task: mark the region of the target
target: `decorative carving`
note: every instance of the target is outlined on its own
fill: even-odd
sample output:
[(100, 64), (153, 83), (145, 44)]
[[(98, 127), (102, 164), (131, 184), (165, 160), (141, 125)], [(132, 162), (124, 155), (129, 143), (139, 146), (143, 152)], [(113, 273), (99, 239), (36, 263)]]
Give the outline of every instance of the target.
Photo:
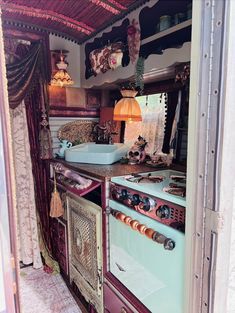
[[(127, 28), (129, 24), (129, 19), (125, 19), (120, 26), (114, 26), (110, 32), (103, 33), (101, 37), (98, 37), (93, 40), (93, 42), (90, 42), (85, 45), (85, 53), (86, 57), (85, 62), (86, 70), (85, 75), (86, 79), (87, 79), (94, 75), (89, 57), (91, 52), (97, 49), (101, 49), (106, 45), (110, 45), (121, 41), (124, 47), (127, 45)], [(124, 49), (123, 54), (122, 62), (122, 66), (126, 66), (128, 65), (130, 60), (129, 58), (129, 54), (128, 49)]]
[(67, 202), (69, 217), (69, 236), (70, 258), (70, 282), (74, 282), (88, 303), (92, 303), (97, 311), (98, 312), (102, 312), (102, 287), (100, 279), (100, 273), (102, 272), (101, 263), (101, 208), (85, 199), (76, 196), (67, 192)]
[(127, 30), (128, 40), (128, 44), (129, 54), (132, 64), (135, 62), (137, 57), (139, 53), (140, 47), (140, 32), (139, 23), (134, 19), (133, 18), (131, 25), (128, 26)]

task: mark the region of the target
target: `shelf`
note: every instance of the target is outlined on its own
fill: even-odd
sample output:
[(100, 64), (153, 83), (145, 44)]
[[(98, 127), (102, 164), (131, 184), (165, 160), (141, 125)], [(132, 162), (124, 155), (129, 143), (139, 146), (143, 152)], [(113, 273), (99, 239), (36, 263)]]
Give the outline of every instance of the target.
[(78, 189), (62, 183), (63, 182), (57, 182), (57, 185), (60, 187), (64, 187), (66, 190), (71, 192), (81, 197), (86, 195), (88, 193), (92, 191), (101, 185), (101, 183), (97, 181), (92, 181), (91, 185), (89, 187), (82, 189)]
[(146, 44), (161, 38), (185, 28), (191, 26), (192, 24), (192, 18), (181, 23), (167, 29), (163, 31), (157, 33), (151, 36), (146, 38), (141, 41), (141, 46), (145, 45)]

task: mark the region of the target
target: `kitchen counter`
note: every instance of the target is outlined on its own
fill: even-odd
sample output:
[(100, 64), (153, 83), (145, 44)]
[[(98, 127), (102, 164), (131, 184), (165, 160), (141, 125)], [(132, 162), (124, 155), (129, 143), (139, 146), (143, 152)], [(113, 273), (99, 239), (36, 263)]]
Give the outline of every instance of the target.
[(133, 173), (150, 172), (158, 170), (157, 168), (151, 167), (144, 165), (132, 165), (126, 164), (116, 163), (109, 165), (100, 165), (92, 164), (80, 163), (68, 162), (64, 160), (60, 159), (53, 159), (53, 162), (58, 162), (71, 169), (92, 177), (102, 180), (108, 179), (112, 177), (125, 175)]
[[(127, 175), (133, 173), (138, 173), (151, 172), (159, 170), (161, 170), (164, 168), (158, 168), (145, 165), (144, 164), (138, 165), (122, 164), (118, 162), (110, 165), (102, 165), (92, 164), (80, 163), (68, 162), (62, 159), (56, 159), (56, 158), (51, 161), (55, 162), (59, 162), (66, 166), (66, 167), (79, 172), (86, 175), (90, 176), (103, 181), (112, 177), (119, 176)], [(167, 166), (166, 169), (172, 169), (182, 171), (186, 171), (184, 170), (186, 169), (181, 166), (173, 165), (168, 168)]]

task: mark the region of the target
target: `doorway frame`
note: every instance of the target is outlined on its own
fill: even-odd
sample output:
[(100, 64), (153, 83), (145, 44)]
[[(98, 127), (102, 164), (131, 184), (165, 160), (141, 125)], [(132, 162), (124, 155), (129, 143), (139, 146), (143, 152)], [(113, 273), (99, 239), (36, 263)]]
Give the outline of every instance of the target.
[(5, 60), (3, 35), (1, 11), (0, 7), (0, 90), (0, 165), (2, 172), (0, 194), (1, 201), (0, 202), (1, 206), (0, 213), (0, 245), (0, 260), (3, 270), (1, 279), (3, 284), (4, 291), (2, 295), (5, 299), (5, 308), (1, 313), (7, 312), (16, 313), (20, 312), (19, 289), (18, 290), (19, 282), (19, 271), (17, 247), (16, 232), (16, 188), (14, 174), (12, 143), (10, 120), (10, 114), (7, 89), (6, 67)]
[(186, 235), (186, 241), (185, 302), (184, 313), (212, 313), (226, 312), (229, 271), (230, 247), (229, 243), (231, 236), (232, 214), (235, 209), (231, 198), (234, 194), (234, 184), (232, 175), (227, 174), (235, 172), (233, 157), (235, 152), (235, 136), (232, 131), (235, 124), (235, 114), (232, 101), (235, 97), (235, 91), (230, 78), (235, 76), (235, 72), (229, 65), (235, 63), (232, 58), (235, 52), (235, 39), (232, 33), (235, 16), (235, 3), (231, 0), (224, 1), (210, 0), (193, 0), (193, 6), (191, 60), (191, 80), (190, 91), (187, 178)]

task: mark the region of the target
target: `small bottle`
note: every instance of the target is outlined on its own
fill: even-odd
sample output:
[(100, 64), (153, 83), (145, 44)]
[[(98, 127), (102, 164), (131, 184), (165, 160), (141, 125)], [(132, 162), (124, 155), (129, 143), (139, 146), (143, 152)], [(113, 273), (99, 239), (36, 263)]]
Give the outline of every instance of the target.
[(160, 19), (160, 31), (166, 30), (167, 29), (171, 27), (171, 16), (167, 15), (163, 15), (165, 16), (161, 16)]

